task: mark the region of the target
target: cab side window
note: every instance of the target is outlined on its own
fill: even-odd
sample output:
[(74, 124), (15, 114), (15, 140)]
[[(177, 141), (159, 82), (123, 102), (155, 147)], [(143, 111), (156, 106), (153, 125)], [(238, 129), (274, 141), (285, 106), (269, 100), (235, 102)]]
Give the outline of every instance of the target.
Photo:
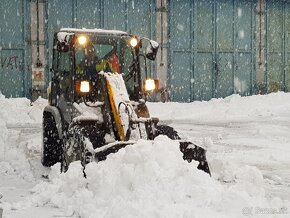
[(70, 52), (60, 52), (59, 58), (59, 62), (58, 67), (59, 65), (59, 71), (64, 72), (69, 72), (71, 68), (70, 66), (71, 66), (70, 56)]
[(58, 86), (59, 92), (60, 97), (65, 97), (63, 98), (67, 101), (70, 101), (72, 93), (70, 93), (72, 82), (72, 74), (71, 76), (72, 69), (71, 52), (69, 51), (67, 52), (58, 52), (57, 63), (57, 79), (59, 82)]

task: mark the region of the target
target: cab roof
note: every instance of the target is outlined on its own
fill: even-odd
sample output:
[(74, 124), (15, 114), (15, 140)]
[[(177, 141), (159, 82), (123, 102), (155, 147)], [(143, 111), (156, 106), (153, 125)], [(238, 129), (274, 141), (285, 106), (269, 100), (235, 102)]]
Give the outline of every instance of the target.
[(76, 28), (61, 28), (59, 32), (76, 33), (94, 33), (104, 35), (129, 35), (128, 33), (123, 31), (117, 30), (109, 30), (94, 28), (96, 29), (88, 29), (84, 28), (80, 29)]

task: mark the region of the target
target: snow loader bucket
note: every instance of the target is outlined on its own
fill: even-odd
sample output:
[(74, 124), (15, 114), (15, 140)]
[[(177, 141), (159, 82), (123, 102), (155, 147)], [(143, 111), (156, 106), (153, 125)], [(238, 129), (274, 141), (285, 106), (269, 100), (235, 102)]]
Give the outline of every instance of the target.
[[(183, 159), (189, 162), (193, 161), (191, 160), (197, 161), (199, 162), (198, 169), (203, 171), (211, 175), (208, 163), (206, 159), (206, 150), (203, 148), (193, 144), (194, 143), (188, 142), (179, 142), (180, 144), (180, 150), (183, 154)], [(126, 141), (128, 142), (123, 142), (113, 143), (110, 145), (105, 146), (104, 148), (100, 148), (95, 150), (95, 158), (97, 161), (101, 161), (106, 160), (106, 158), (109, 154), (118, 152), (118, 150), (127, 146), (127, 145), (131, 145), (135, 143), (136, 142), (130, 141)]]
[(200, 162), (197, 168), (200, 170), (202, 170), (210, 175), (211, 175), (208, 163), (206, 157), (206, 151), (205, 149), (194, 144), (190, 142), (180, 142), (180, 150), (183, 154), (183, 159), (189, 162), (190, 162), (193, 160)]
[[(193, 144), (192, 142), (181, 141), (179, 136), (175, 130), (171, 127), (163, 125), (157, 125), (156, 130), (151, 132), (146, 130), (147, 136), (144, 137), (140, 135), (139, 138), (128, 138), (126, 133), (132, 126), (124, 124), (124, 119), (117, 106), (121, 103), (125, 103), (131, 106), (128, 94), (123, 78), (120, 74), (108, 73), (103, 73), (107, 91), (108, 103), (111, 109), (111, 115), (115, 125), (115, 131), (118, 137), (118, 141), (111, 143), (95, 149), (94, 154), (95, 160), (100, 161), (105, 160), (109, 154), (115, 153), (128, 145), (133, 144), (139, 139), (153, 139), (159, 135), (165, 135), (174, 140), (178, 140), (180, 144), (180, 150), (183, 155), (183, 159), (189, 162), (194, 160), (199, 162), (198, 169), (202, 170), (210, 175), (209, 167), (206, 158), (206, 152), (203, 148)], [(142, 121), (137, 119), (137, 114), (132, 110), (131, 118), (135, 118), (139, 126), (148, 122), (153, 122), (153, 126), (157, 124), (152, 121), (155, 119), (149, 117), (147, 121)]]
[[(199, 162), (198, 169), (203, 171), (211, 175), (208, 163), (206, 157), (206, 150), (203, 148), (193, 144), (194, 143), (188, 142), (179, 142), (180, 144), (180, 150), (183, 154), (183, 159), (189, 162), (193, 161), (191, 160), (197, 161)], [(127, 141), (123, 142), (113, 143), (112, 144), (99, 148), (95, 150), (95, 158), (97, 161), (101, 161), (106, 160), (106, 158), (109, 154), (118, 152), (118, 150), (127, 146), (127, 145), (131, 145), (135, 143), (134, 141)]]
[(123, 142), (117, 142), (109, 144), (103, 147), (99, 148), (95, 150), (95, 160), (100, 161), (106, 160), (106, 159), (109, 154), (116, 153), (122, 148), (126, 147), (127, 145), (131, 145), (135, 143), (135, 141), (127, 141)]
[(157, 126), (156, 127), (156, 136), (161, 135), (165, 135), (169, 138), (173, 140), (178, 140), (180, 145), (180, 150), (183, 154), (183, 159), (189, 162), (193, 161), (192, 160), (200, 162), (197, 168), (200, 170), (202, 170), (210, 175), (211, 175), (209, 166), (206, 157), (206, 150), (203, 148), (188, 141), (182, 141), (176, 130), (175, 131), (172, 127), (165, 125), (159, 125)]
[[(128, 105), (130, 101), (127, 90), (123, 79), (121, 75), (117, 74), (105, 73), (106, 84), (108, 92), (108, 96), (111, 108), (112, 108), (112, 113), (115, 123), (120, 142), (110, 145), (105, 146), (105, 148), (100, 148), (100, 150), (95, 153), (95, 158), (100, 161), (101, 160), (105, 160), (107, 155), (111, 153), (116, 153), (120, 149), (130, 144), (134, 144), (127, 141), (125, 141), (130, 139), (126, 139), (125, 134), (124, 124), (122, 122), (120, 111), (118, 111), (117, 106), (122, 102), (126, 102)], [(184, 142), (180, 141), (180, 150), (183, 154), (183, 159), (189, 162), (194, 160), (199, 162), (198, 169), (202, 170), (210, 175), (209, 167), (206, 158), (206, 152), (203, 148), (196, 145), (190, 142)], [(149, 138), (153, 138), (161, 134), (166, 135), (171, 139), (176, 140), (180, 140), (180, 138), (176, 131), (172, 127), (166, 126), (161, 125), (157, 127), (154, 137), (147, 137)], [(135, 117), (138, 116), (133, 112)]]

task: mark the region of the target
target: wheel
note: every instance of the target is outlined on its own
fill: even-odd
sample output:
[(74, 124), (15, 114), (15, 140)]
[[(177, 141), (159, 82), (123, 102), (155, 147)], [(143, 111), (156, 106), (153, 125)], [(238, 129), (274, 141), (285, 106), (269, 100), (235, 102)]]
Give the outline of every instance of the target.
[(44, 112), (43, 117), (43, 144), (42, 161), (42, 165), (46, 167), (49, 167), (53, 165), (58, 162), (61, 162), (62, 154), (62, 141), (59, 137), (58, 131), (56, 125), (54, 118), (51, 113)]
[(64, 141), (61, 169), (62, 173), (67, 171), (69, 166), (73, 161), (77, 161), (80, 160), (82, 165), (84, 166), (93, 160), (93, 157), (92, 152), (90, 152), (87, 146), (87, 142), (90, 141), (85, 135), (84, 132), (84, 127), (81, 127), (77, 125), (69, 129), (66, 135), (66, 139)]

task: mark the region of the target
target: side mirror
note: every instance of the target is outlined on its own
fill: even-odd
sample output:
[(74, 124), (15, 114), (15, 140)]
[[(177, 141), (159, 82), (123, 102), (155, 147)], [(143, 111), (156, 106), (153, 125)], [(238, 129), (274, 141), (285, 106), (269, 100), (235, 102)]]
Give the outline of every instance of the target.
[(69, 50), (69, 45), (65, 42), (57, 42), (57, 51), (62, 52), (68, 52)]
[(159, 45), (156, 41), (152, 40), (150, 40), (146, 50), (146, 58), (148, 58), (150, 60), (155, 60), (156, 58), (157, 53), (158, 51)]

